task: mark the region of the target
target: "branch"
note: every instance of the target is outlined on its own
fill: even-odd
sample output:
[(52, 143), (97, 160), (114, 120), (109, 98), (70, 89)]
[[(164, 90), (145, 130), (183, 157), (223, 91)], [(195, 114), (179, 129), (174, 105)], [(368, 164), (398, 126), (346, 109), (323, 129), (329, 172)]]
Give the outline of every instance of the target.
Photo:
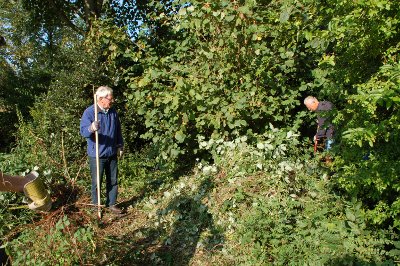
[(66, 14), (63, 8), (58, 6), (54, 0), (49, 0), (49, 2), (53, 10), (57, 11), (60, 16), (60, 18), (64, 23), (75, 31), (81, 34), (84, 34), (84, 30), (75, 25), (69, 18)]

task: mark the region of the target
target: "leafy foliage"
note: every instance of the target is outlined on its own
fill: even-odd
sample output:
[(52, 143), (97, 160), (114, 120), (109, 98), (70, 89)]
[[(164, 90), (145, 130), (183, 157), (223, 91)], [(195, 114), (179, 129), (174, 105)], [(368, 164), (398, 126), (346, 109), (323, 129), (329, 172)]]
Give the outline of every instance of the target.
[[(31, 111), (32, 122), (21, 122), (18, 134), (19, 140), (19, 152), (33, 155), (28, 161), (38, 166), (41, 169), (51, 170), (56, 175), (60, 174), (66, 177), (73, 179), (77, 178), (85, 160), (84, 140), (79, 135), (79, 118), (83, 112), (85, 105), (89, 106), (92, 101), (92, 86), (85, 87), (96, 73), (96, 71), (90, 58), (85, 58), (76, 47), (75, 54), (70, 50), (71, 55), (76, 56), (76, 60), (79, 62), (78, 66), (61, 72), (57, 75), (57, 80), (51, 85), (47, 94), (40, 96)], [(87, 66), (84, 70), (83, 66)]]
[[(222, 209), (224, 215), (218, 214), (227, 229), (227, 234), (233, 233), (234, 241), (239, 241), (241, 245), (230, 250), (237, 257), (236, 263), (256, 265), (273, 264), (284, 265), (315, 264), (328, 265), (360, 263), (372, 264), (386, 262), (390, 264), (395, 258), (385, 250), (386, 246), (393, 244), (390, 231), (371, 231), (368, 226), (368, 218), (362, 207), (361, 201), (344, 201), (340, 195), (335, 194), (333, 183), (326, 172), (318, 166), (318, 160), (301, 153), (297, 144), (297, 135), (283, 130), (274, 129), (259, 139), (256, 146), (249, 145), (244, 138), (230, 142), (218, 142), (215, 155), (216, 177), (224, 177), (217, 181), (225, 193), (215, 192), (212, 202), (217, 205), (211, 209), (218, 212)], [(207, 166), (202, 166), (202, 173), (207, 175), (209, 172)], [(208, 142), (204, 147), (210, 147)]]
[(340, 111), (336, 119), (338, 126), (338, 141), (336, 165), (339, 186), (345, 190), (349, 195), (357, 197), (362, 200), (367, 210), (369, 222), (382, 225), (393, 224), (398, 227), (398, 209), (397, 205), (398, 189), (398, 164), (396, 158), (399, 153), (397, 142), (398, 100), (398, 44), (399, 38), (397, 27), (399, 23), (398, 6), (389, 1), (364, 1), (356, 3), (352, 3), (345, 1), (338, 1), (338, 5), (332, 10), (326, 9), (333, 14), (328, 29), (321, 32), (331, 37), (331, 53), (320, 62), (320, 73), (324, 73), (324, 82), (331, 85), (324, 88), (326, 94), (336, 94), (342, 101)]
[[(71, 240), (67, 240), (68, 217), (58, 223), (47, 240), (60, 243), (59, 248), (52, 247), (62, 263), (121, 263), (132, 262), (154, 264), (188, 264), (192, 262), (220, 264), (389, 264), (399, 260), (398, 229), (399, 225), (398, 178), (399, 57), (399, 6), (390, 0), (336, 1), (287, 0), (283, 1), (178, 1), (112, 1), (106, 3), (81, 20), (74, 15), (77, 10), (83, 10), (84, 1), (63, 1), (66, 6), (57, 10), (46, 2), (22, 1), (33, 10), (24, 10), (20, 3), (15, 8), (5, 1), (0, 2), (7, 12), (1, 22), (1, 34), (12, 40), (12, 46), (2, 51), (0, 84), (5, 90), (1, 114), (5, 123), (14, 103), (22, 106), (31, 100), (33, 106), (27, 118), (27, 109), (21, 109), (16, 148), (12, 156), (2, 156), (1, 168), (16, 173), (35, 166), (49, 174), (45, 177), (51, 185), (61, 180), (70, 184), (85, 183), (85, 145), (77, 130), (81, 113), (91, 102), (92, 86), (106, 84), (113, 85), (129, 154), (120, 161), (120, 188), (130, 213), (137, 215), (126, 223), (123, 234), (107, 231), (109, 238), (99, 238), (85, 227), (80, 228), (85, 251), (90, 250), (90, 241), (98, 243), (97, 258), (83, 256), (79, 249), (70, 259), (62, 255), (64, 248), (71, 248)], [(332, 101), (338, 110), (335, 114), (336, 134), (333, 165), (328, 167), (310, 156), (311, 147), (299, 136), (313, 130), (313, 115), (308, 116), (300, 106), (303, 98), (309, 94)], [(23, 220), (0, 227), (2, 232), (28, 221), (32, 216), (23, 211), (8, 212), (1, 209), (5, 214), (3, 221), (19, 216)], [(162, 170), (162, 162), (196, 166), (184, 175)], [(22, 254), (12, 248), (13, 256), (21, 256), (29, 261), (48, 263), (34, 251)], [(23, 248), (30, 244), (33, 233), (25, 231), (12, 244)], [(64, 28), (70, 21), (86, 31), (82, 34)], [(4, 194), (3, 199), (7, 205), (20, 201), (16, 195)], [(13, 8), (24, 12), (10, 23)], [(26, 99), (9, 97), (9, 92), (27, 95)], [(65, 14), (64, 22), (58, 21), (53, 14)], [(104, 257), (116, 243), (113, 257)]]
[[(300, 94), (300, 90), (294, 89), (300, 85), (298, 54), (303, 46), (297, 39), (282, 40), (284, 34), (298, 29), (295, 24), (279, 23), (274, 16), (277, 6), (264, 8), (253, 3), (241, 6), (225, 1), (206, 4), (194, 1), (190, 6), (180, 8), (177, 12), (169, 15), (162, 13), (152, 18), (170, 27), (175, 33), (175, 39), (168, 41), (164, 54), (160, 56), (157, 47), (150, 41), (140, 38), (138, 42), (139, 50), (126, 55), (139, 62), (143, 68), (143, 74), (131, 77), (132, 67), (126, 70), (128, 85), (132, 90), (126, 92), (129, 106), (136, 108), (139, 114), (144, 116), (147, 130), (143, 137), (151, 140), (160, 148), (160, 158), (166, 160), (187, 153), (196, 148), (196, 139), (201, 135), (216, 138), (229, 138), (253, 132), (257, 133), (265, 130), (263, 126), (266, 122), (291, 123), (295, 118), (291, 112), (298, 103), (296, 99)], [(299, 19), (297, 24), (308, 23)], [(273, 48), (279, 43), (280, 51)]]
[(53, 78), (63, 71), (69, 71), (70, 64), (75, 64), (75, 61), (71, 62), (70, 52), (81, 37), (70, 30), (57, 27), (54, 25), (37, 25), (35, 21), (30, 17), (30, 10), (24, 9), (21, 1), (0, 1), (1, 12), (0, 23), (0, 34), (6, 38), (6, 46), (2, 47), (0, 51), (1, 59), (0, 58), (1, 78), (0, 82), (1, 90), (1, 107), (0, 119), (9, 125), (2, 130), (2, 141), (5, 141), (1, 148), (9, 150), (15, 142), (14, 137), (16, 129), (15, 125), (18, 121), (17, 116), (17, 110), (20, 111), (25, 119), (29, 121), (29, 109), (34, 103), (36, 97), (43, 93), (47, 92), (49, 86)]
[[(40, 233), (28, 230), (23, 233), (19, 238), (11, 242), (8, 248), (9, 252), (13, 259), (12, 263), (30, 265), (68, 264), (77, 264), (81, 263), (88, 258), (93, 251), (94, 247), (92, 246), (93, 240), (93, 232), (90, 227), (86, 228), (83, 227), (73, 230), (74, 229), (67, 216), (63, 216), (48, 233), (40, 232)], [(40, 235), (40, 239), (36, 238)]]
[(343, 142), (346, 146), (338, 163), (339, 166), (343, 166), (339, 181), (342, 187), (352, 195), (364, 198), (366, 204), (371, 211), (369, 213), (371, 221), (378, 224), (386, 223), (391, 220), (395, 226), (400, 226), (397, 216), (399, 212), (397, 196), (398, 190), (398, 175), (399, 165), (396, 158), (399, 154), (398, 141), (398, 122), (399, 112), (397, 99), (398, 91), (398, 79), (396, 79), (396, 69), (398, 62), (394, 65), (384, 65), (376, 76), (372, 77), (370, 81), (358, 86), (358, 94), (349, 98), (349, 108), (344, 114), (349, 117), (349, 123), (343, 135)]

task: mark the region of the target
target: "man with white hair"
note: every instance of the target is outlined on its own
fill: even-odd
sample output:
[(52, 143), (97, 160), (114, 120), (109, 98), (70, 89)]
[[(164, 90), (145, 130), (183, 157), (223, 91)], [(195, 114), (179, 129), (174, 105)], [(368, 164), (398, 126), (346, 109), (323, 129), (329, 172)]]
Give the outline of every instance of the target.
[(96, 91), (96, 96), (98, 108), (98, 121), (95, 121), (95, 109), (94, 104), (88, 107), (83, 114), (80, 123), (80, 134), (87, 139), (87, 152), (89, 159), (89, 163), (92, 181), (91, 192), (92, 203), (97, 206), (97, 186), (96, 149), (95, 132), (98, 131), (99, 145), (99, 164), (100, 186), (103, 174), (105, 172), (106, 180), (106, 205), (110, 211), (116, 214), (121, 214), (123, 211), (116, 206), (118, 190), (118, 182), (117, 178), (118, 172), (118, 157), (122, 156), (123, 152), (123, 141), (120, 121), (117, 112), (112, 106), (114, 100), (113, 95), (113, 91), (110, 87), (104, 86), (100, 86)]
[(315, 96), (309, 96), (304, 99), (304, 103), (308, 109), (308, 110), (313, 111), (317, 113), (317, 131), (314, 137), (314, 142), (316, 143), (321, 141), (325, 141), (325, 150), (330, 150), (333, 143), (333, 139), (334, 129), (329, 112), (333, 109), (333, 104), (328, 101), (323, 101), (319, 102)]

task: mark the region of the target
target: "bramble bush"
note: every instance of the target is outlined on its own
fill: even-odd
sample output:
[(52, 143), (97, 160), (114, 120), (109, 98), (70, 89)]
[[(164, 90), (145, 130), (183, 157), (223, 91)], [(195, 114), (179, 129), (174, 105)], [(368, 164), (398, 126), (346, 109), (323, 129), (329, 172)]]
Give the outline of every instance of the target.
[(380, 71), (367, 82), (357, 86), (358, 94), (349, 97), (347, 109), (343, 111), (343, 119), (347, 119), (348, 123), (343, 134), (343, 146), (341, 154), (337, 161), (340, 185), (346, 192), (363, 200), (367, 208), (369, 220), (375, 224), (392, 224), (397, 227), (400, 225), (398, 215), (400, 211), (398, 197), (398, 174), (400, 167), (397, 159), (400, 154), (398, 142), (399, 93), (398, 88), (400, 83), (398, 62), (390, 62), (382, 67)]

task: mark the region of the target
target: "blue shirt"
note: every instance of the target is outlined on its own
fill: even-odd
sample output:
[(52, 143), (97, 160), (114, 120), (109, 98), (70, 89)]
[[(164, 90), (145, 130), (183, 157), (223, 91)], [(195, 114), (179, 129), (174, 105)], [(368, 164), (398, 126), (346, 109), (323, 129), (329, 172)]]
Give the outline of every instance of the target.
[[(102, 110), (98, 107), (98, 114), (99, 128), (98, 132), (99, 142), (99, 157), (110, 157), (116, 155), (118, 147), (123, 147), (123, 141), (120, 122), (116, 110), (113, 108), (111, 108), (106, 112)], [(84, 112), (81, 119), (80, 124), (80, 134), (87, 139), (87, 152), (88, 156), (92, 157), (96, 157), (95, 134), (89, 130), (92, 123), (95, 119), (94, 109), (94, 105), (90, 105)]]

